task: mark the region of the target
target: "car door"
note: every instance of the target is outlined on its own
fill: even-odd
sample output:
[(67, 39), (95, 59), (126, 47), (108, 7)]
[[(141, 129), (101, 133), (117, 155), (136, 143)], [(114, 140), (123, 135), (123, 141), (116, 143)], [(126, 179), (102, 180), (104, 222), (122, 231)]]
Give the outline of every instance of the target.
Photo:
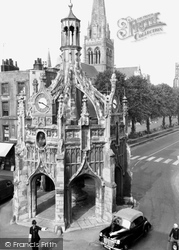
[(143, 233), (143, 228), (144, 220), (143, 216), (140, 216), (134, 220), (131, 224), (131, 229), (133, 233), (134, 237), (134, 240), (140, 237)]

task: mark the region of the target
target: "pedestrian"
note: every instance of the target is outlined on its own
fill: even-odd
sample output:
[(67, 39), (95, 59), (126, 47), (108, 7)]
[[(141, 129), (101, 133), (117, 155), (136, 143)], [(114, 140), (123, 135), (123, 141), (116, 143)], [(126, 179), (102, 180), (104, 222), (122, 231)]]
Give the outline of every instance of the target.
[(33, 220), (32, 222), (32, 226), (30, 227), (29, 236), (29, 243), (31, 243), (32, 250), (37, 250), (39, 249), (39, 245), (40, 239), (39, 232), (40, 230), (44, 231), (48, 229), (45, 227), (41, 227), (37, 226), (37, 224), (36, 220)]
[(172, 242), (176, 241), (178, 244), (179, 247), (179, 229), (178, 224), (174, 223), (174, 225), (169, 235), (169, 241)]

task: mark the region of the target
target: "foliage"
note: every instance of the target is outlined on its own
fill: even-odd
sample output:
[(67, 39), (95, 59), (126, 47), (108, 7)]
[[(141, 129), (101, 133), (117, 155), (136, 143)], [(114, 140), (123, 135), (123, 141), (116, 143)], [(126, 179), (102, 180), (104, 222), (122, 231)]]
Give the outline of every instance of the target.
[[(179, 115), (179, 89), (174, 89), (168, 85), (164, 83), (156, 85), (150, 84), (145, 79), (140, 76), (133, 76), (126, 80), (125, 75), (119, 72), (120, 71), (115, 71), (117, 81), (116, 82), (116, 91), (120, 101), (122, 104), (122, 99), (125, 93), (128, 103), (128, 117), (132, 122), (133, 132), (136, 132), (134, 126), (136, 122), (142, 122), (146, 120), (148, 125), (147, 129), (149, 133), (149, 120), (162, 116), (165, 120), (166, 115), (170, 117), (177, 114)], [(102, 93), (109, 94), (111, 89), (111, 84), (110, 82), (112, 74), (112, 70), (108, 70), (99, 73), (96, 79), (95, 84), (96, 88)]]

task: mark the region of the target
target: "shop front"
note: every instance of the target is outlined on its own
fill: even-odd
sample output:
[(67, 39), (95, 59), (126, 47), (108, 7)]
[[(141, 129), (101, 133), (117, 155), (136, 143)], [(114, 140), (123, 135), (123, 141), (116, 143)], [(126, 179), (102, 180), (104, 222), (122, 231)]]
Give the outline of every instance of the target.
[(14, 171), (15, 167), (15, 148), (13, 143), (0, 143), (0, 170)]

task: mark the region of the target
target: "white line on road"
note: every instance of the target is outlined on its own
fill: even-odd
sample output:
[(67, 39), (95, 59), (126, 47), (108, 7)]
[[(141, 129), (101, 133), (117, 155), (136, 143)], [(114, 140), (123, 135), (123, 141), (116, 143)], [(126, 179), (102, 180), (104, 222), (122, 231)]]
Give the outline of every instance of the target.
[(159, 162), (165, 158), (161, 158), (161, 157), (157, 159), (153, 162)]
[[(176, 144), (179, 143), (179, 141), (176, 141), (176, 142), (169, 145), (155, 152), (150, 155), (149, 156), (149, 157), (158, 153), (159, 152), (160, 152), (167, 148), (171, 147), (171, 146)], [(135, 167), (140, 161), (139, 159), (139, 161), (135, 163)]]
[(155, 158), (157, 157), (151, 157), (147, 159), (146, 160), (146, 161), (150, 161), (154, 159)]
[(166, 159), (168, 160), (164, 161), (164, 163), (168, 164), (171, 160), (172, 162), (172, 159)]
[(140, 156), (135, 156), (130, 159), (132, 160), (138, 158)]
[(148, 157), (149, 156), (144, 156), (140, 158), (137, 160), (142, 160)]
[(179, 160), (178, 160), (174, 162), (173, 165), (178, 165), (179, 164)]

